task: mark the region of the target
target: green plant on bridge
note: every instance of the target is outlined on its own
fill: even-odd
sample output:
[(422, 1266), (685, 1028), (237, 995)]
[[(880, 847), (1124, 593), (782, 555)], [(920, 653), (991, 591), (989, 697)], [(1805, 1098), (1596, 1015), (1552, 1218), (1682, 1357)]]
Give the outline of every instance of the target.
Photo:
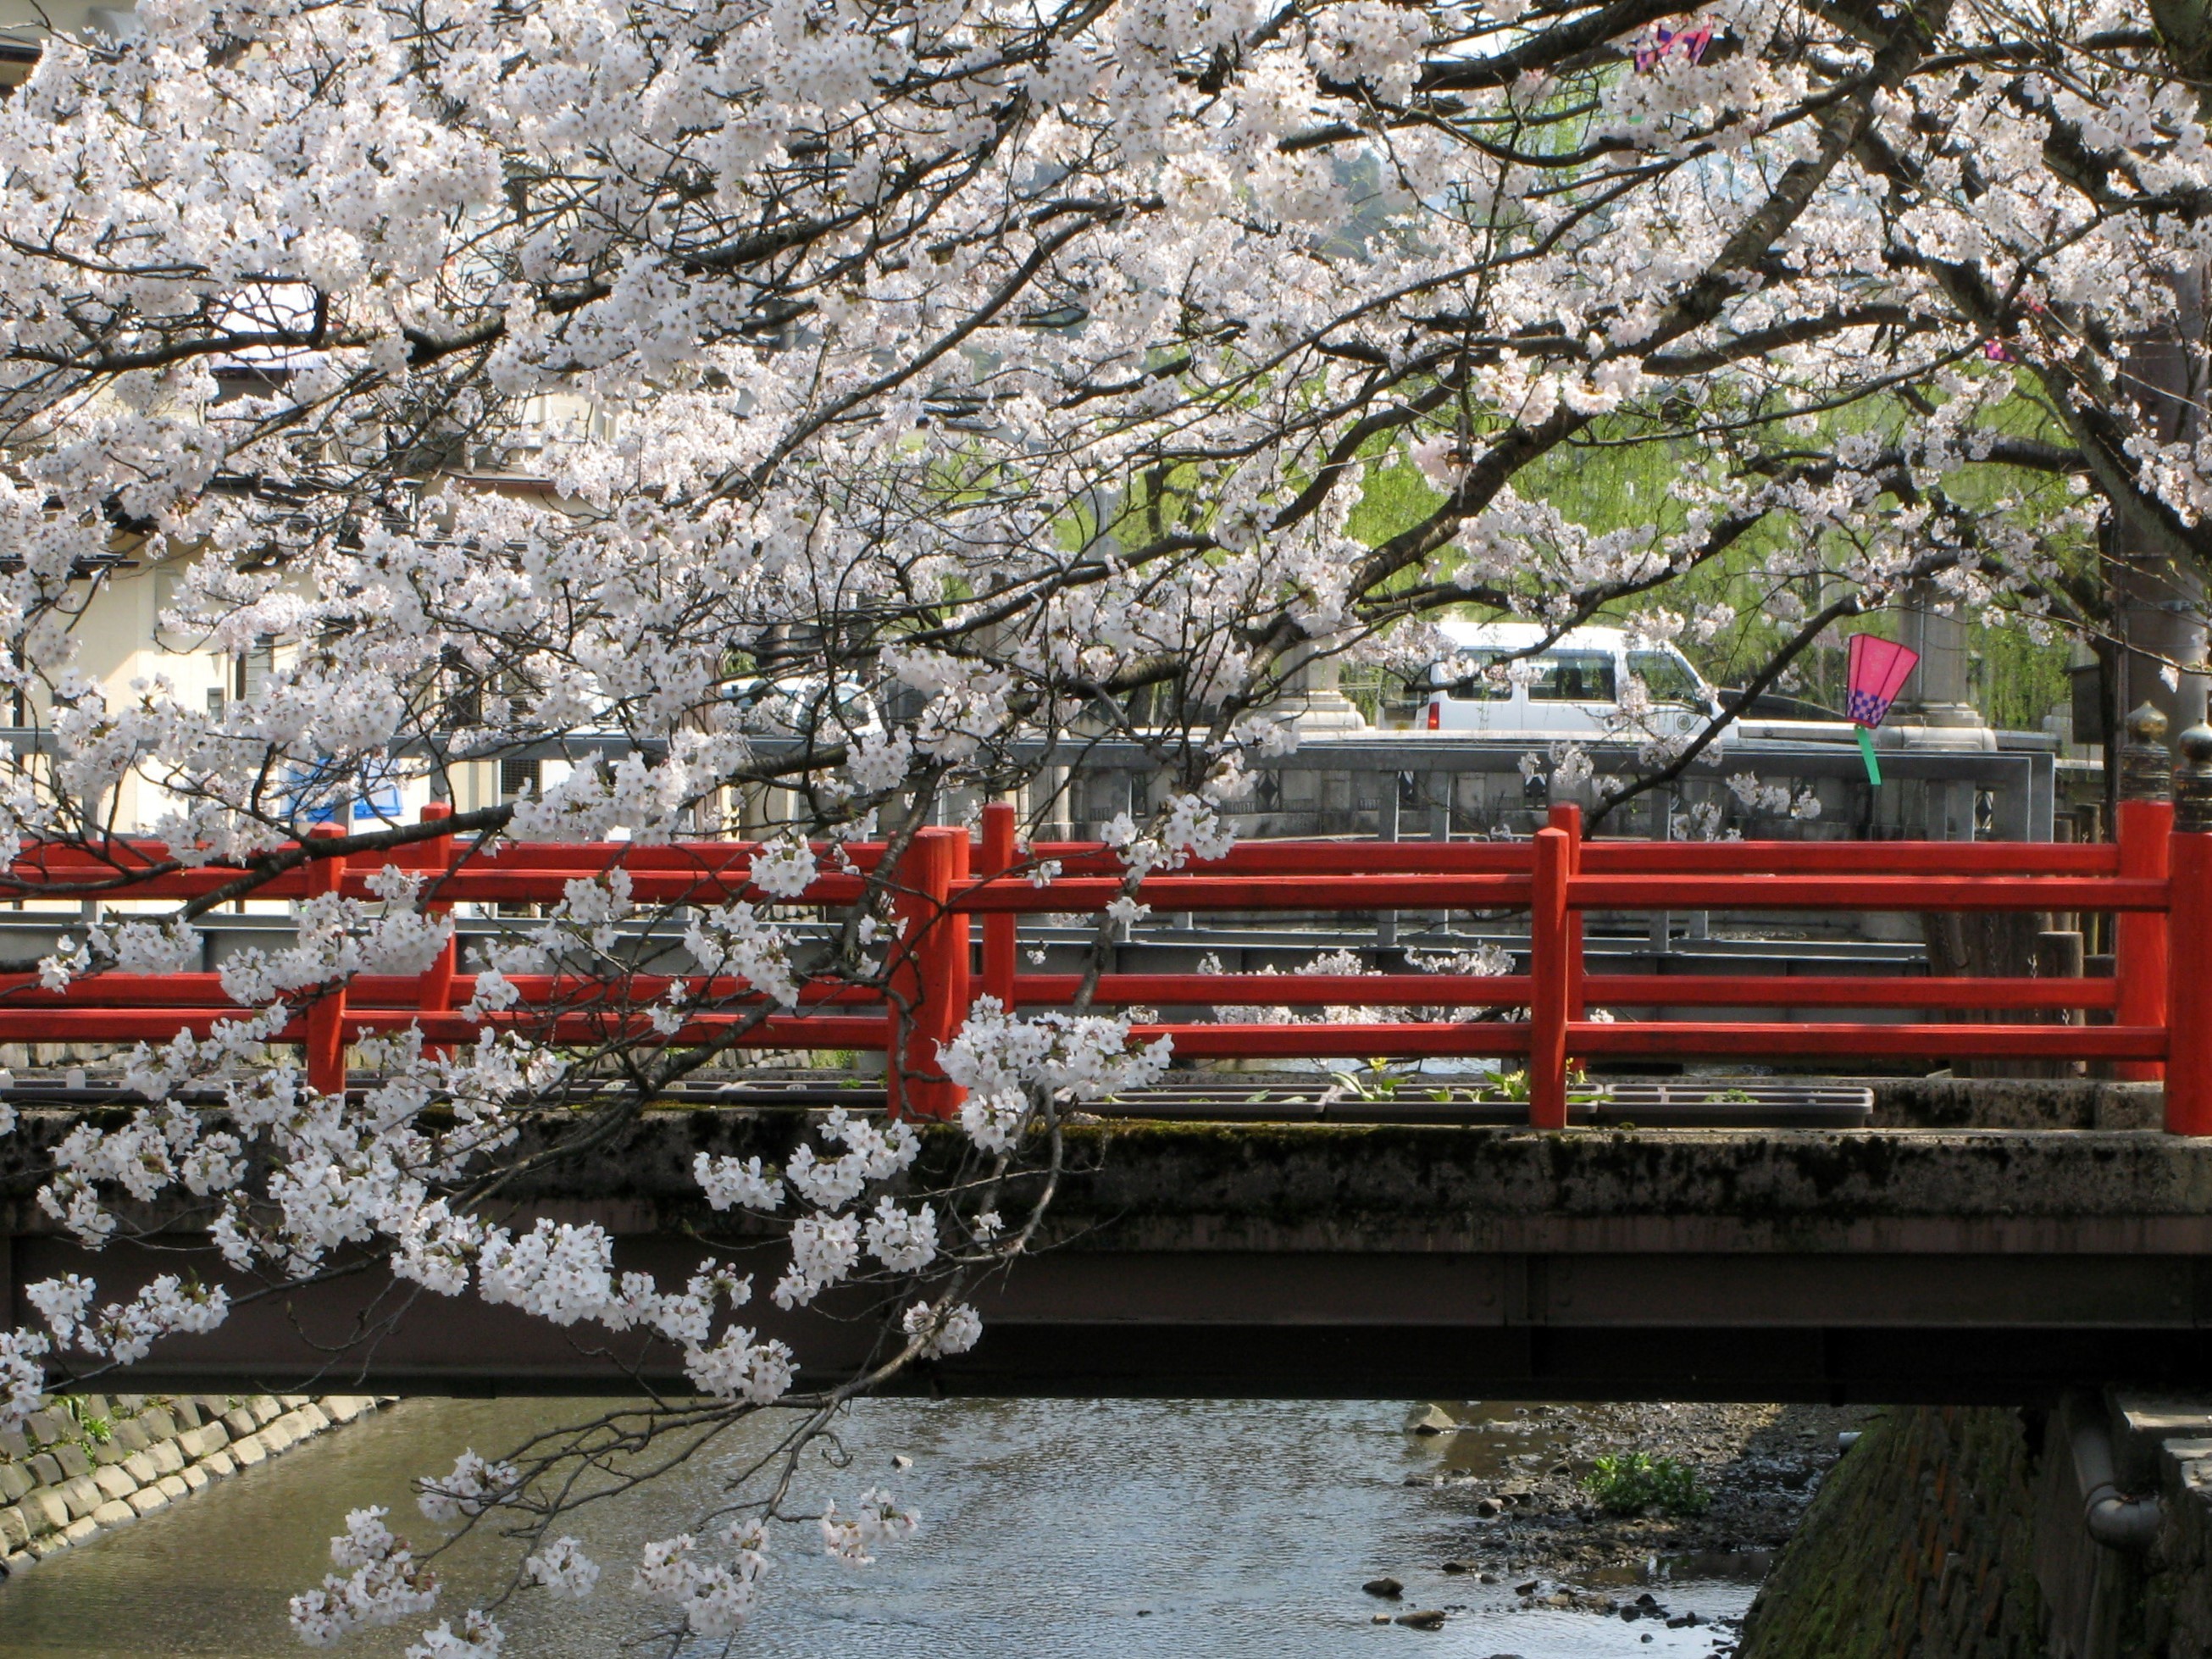
[(1638, 1452), (1600, 1455), (1582, 1485), (1602, 1509), (1613, 1515), (1636, 1515), (1653, 1508), (1668, 1516), (1689, 1516), (1702, 1514), (1710, 1506), (1711, 1496), (1693, 1468), (1677, 1458)]
[[(1482, 1098), (1525, 1104), (1530, 1098), (1530, 1073), (1525, 1068), (1510, 1072), (1501, 1072), (1482, 1091)], [(1608, 1089), (1590, 1084), (1582, 1066), (1570, 1064), (1566, 1070), (1567, 1101), (1574, 1104), (1596, 1104), (1609, 1097)]]
[(1364, 1072), (1334, 1071), (1330, 1073), (1354, 1098), (1370, 1101), (1388, 1101), (1395, 1098), (1401, 1085), (1407, 1080), (1405, 1076), (1393, 1070), (1387, 1057), (1369, 1060)]

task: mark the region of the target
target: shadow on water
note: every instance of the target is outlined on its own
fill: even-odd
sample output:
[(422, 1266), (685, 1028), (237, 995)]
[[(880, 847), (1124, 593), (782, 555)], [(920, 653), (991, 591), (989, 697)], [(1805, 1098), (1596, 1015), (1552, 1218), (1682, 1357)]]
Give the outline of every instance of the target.
[[(775, 1659), (1060, 1659), (1060, 1656), (1384, 1656), (1399, 1650), (1468, 1659), (1711, 1654), (1715, 1632), (1552, 1607), (1442, 1565), (1478, 1538), (1464, 1492), (1406, 1485), (1408, 1470), (1434, 1467), (1435, 1453), (1405, 1434), (1401, 1402), (884, 1401), (862, 1404), (847, 1434), (850, 1469), (811, 1468), (805, 1494), (815, 1502), (884, 1482), (924, 1516), (924, 1531), (867, 1570), (846, 1569), (821, 1557), (810, 1529), (786, 1536), (766, 1605), (732, 1650)], [(349, 1507), (381, 1503), (420, 1547), (441, 1534), (414, 1510), (407, 1478), (446, 1468), (464, 1447), (492, 1453), (530, 1431), (597, 1413), (593, 1402), (411, 1401), (0, 1585), (0, 1655), (33, 1659), (150, 1659), (176, 1656), (298, 1659), (283, 1603), (329, 1571), (326, 1540)], [(605, 1568), (600, 1595), (578, 1604), (526, 1594), (505, 1615), (509, 1659), (612, 1655), (649, 1623), (653, 1606), (632, 1593), (629, 1567), (642, 1540), (685, 1529), (714, 1504), (742, 1448), (732, 1444), (686, 1467), (651, 1492), (589, 1510), (570, 1526)], [(1711, 1619), (1740, 1614), (1752, 1594), (1742, 1559), (1653, 1563), (1668, 1604)], [(1552, 1452), (1541, 1430), (1498, 1427), (1451, 1436), (1453, 1464), (1501, 1474)], [(446, 1560), (440, 1614), (456, 1616), (497, 1583), (497, 1553), (471, 1540)], [(337, 1652), (389, 1659), (412, 1640), (419, 1624), (350, 1637)], [(1374, 1615), (1422, 1607), (1449, 1613), (1434, 1633), (1373, 1623)], [(1405, 1582), (1402, 1599), (1386, 1603), (1362, 1593), (1362, 1582), (1388, 1573)], [(895, 1476), (894, 1454), (915, 1463)]]

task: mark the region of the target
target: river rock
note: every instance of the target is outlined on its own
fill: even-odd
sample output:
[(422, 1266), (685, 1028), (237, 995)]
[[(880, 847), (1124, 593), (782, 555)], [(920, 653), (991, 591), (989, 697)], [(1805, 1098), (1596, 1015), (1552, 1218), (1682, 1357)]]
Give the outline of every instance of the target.
[(1426, 1631), (1440, 1630), (1445, 1621), (1447, 1613), (1437, 1608), (1416, 1611), (1400, 1615), (1394, 1620), (1396, 1624), (1411, 1628)]
[(1393, 1599), (1401, 1596), (1404, 1587), (1401, 1583), (1394, 1577), (1386, 1576), (1365, 1582), (1362, 1587), (1365, 1593), (1379, 1597)]
[(1408, 1424), (1408, 1431), (1419, 1436), (1429, 1437), (1455, 1432), (1461, 1426), (1458, 1421), (1436, 1404), (1430, 1403)]

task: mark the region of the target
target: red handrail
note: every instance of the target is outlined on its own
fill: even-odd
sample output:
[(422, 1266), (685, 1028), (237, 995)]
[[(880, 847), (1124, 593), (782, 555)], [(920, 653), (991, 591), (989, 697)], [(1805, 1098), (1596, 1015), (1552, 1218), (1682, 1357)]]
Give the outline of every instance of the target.
[[(1526, 1057), (1534, 1125), (1562, 1127), (1573, 1064), (1595, 1056), (2019, 1056), (2108, 1060), (2135, 1078), (2166, 1075), (2169, 1128), (2212, 1134), (2212, 836), (2173, 832), (2170, 807), (2125, 803), (2115, 845), (1869, 842), (1586, 843), (1571, 808), (1523, 842), (1259, 842), (1136, 882), (1135, 900), (1159, 910), (1298, 914), (1419, 908), (1528, 909), (1532, 917), (1528, 971), (1508, 975), (1104, 974), (1092, 989), (1099, 1007), (1166, 1010), (1132, 1027), (1139, 1040), (1166, 1035), (1184, 1057), (1466, 1055)], [(960, 1100), (939, 1060), (978, 994), (1020, 1008), (1066, 1006), (1081, 985), (1077, 975), (1019, 972), (1016, 927), (1020, 915), (1095, 914), (1132, 890), (1118, 854), (1097, 843), (1018, 844), (1011, 807), (986, 807), (980, 847), (963, 830), (920, 831), (887, 884), (899, 933), (883, 987), (807, 986), (795, 1011), (774, 1010), (739, 980), (695, 978), (677, 1042), (895, 1051), (893, 1109), (919, 1116), (951, 1116)], [(1704, 908), (1948, 911), (2021, 908), (2116, 912), (2116, 969), (2112, 980), (1588, 974), (1580, 935), (1586, 914)], [(640, 904), (849, 905), (863, 898), (886, 850), (876, 843), (821, 849), (825, 873), (793, 901), (749, 886), (753, 847), (742, 843), (507, 845), (481, 851), (440, 835), (394, 850), (317, 857), (256, 890), (254, 897), (367, 896), (377, 867), (392, 861), (427, 875), (426, 904), (555, 902), (571, 882), (623, 869)], [(600, 1042), (643, 1034), (671, 976), (641, 974), (620, 982), (515, 975), (516, 1005), (495, 1015), (463, 1015), (476, 988), (450, 946), (420, 977), (365, 976), (304, 996), (282, 1040), (305, 1044), (315, 1087), (343, 1087), (344, 1045), (366, 1033), (416, 1027), (431, 1043), (467, 1043), (485, 1029), (518, 1028), (559, 1042)], [(0, 1042), (159, 1040), (238, 1015), (213, 973), (141, 977), (109, 972), (49, 994), (27, 976), (0, 981)], [(162, 844), (134, 841), (102, 850), (33, 847), (18, 858), (0, 896), (77, 896), (103, 880), (114, 898), (179, 899), (212, 892), (240, 874), (234, 866), (172, 867)], [(1974, 1019), (1977, 1011), (2105, 1011), (2110, 1025), (1682, 1018), (1691, 1010), (1924, 1010)], [(1188, 1011), (1256, 1006), (1467, 1009), (1462, 1018), (1286, 1024), (1189, 1018)], [(1590, 1009), (1657, 1011), (1663, 1018), (1593, 1019)]]

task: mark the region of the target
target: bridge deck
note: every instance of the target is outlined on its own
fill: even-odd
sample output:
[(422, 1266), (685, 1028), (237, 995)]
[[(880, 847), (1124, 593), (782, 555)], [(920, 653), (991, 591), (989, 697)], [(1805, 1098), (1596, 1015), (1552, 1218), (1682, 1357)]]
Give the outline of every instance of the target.
[[(2075, 1382), (2200, 1381), (2212, 1356), (2212, 1143), (2116, 1128), (1599, 1129), (1553, 1133), (1462, 1125), (1106, 1121), (1070, 1131), (1071, 1173), (1042, 1248), (979, 1296), (988, 1334), (974, 1353), (933, 1367), (920, 1385), (954, 1392), (2035, 1401)], [(418, 1392), (632, 1391), (611, 1354), (648, 1381), (681, 1387), (665, 1352), (586, 1326), (563, 1332), (482, 1304), (400, 1291), (368, 1269), (240, 1311), (214, 1337), (170, 1340), (131, 1374), (140, 1389), (321, 1383)], [(681, 1279), (714, 1237), (757, 1259), (763, 1288), (780, 1268), (781, 1247), (705, 1206), (689, 1169), (697, 1151), (785, 1157), (805, 1129), (802, 1110), (691, 1109), (650, 1112), (604, 1154), (516, 1191), (516, 1216), (597, 1220), (618, 1237), (617, 1263)], [(70, 1115), (33, 1110), (1, 1147), (10, 1289), (88, 1264), (22, 1194)], [(860, 1300), (786, 1316), (761, 1297), (749, 1312), (824, 1368), (860, 1358), (875, 1327)], [(176, 1271), (187, 1255), (209, 1278), (230, 1278), (188, 1235), (171, 1232), (160, 1245), (112, 1245), (99, 1262), (105, 1291), (131, 1270)], [(2048, 1121), (2112, 1119), (2095, 1090), (1995, 1085)]]

